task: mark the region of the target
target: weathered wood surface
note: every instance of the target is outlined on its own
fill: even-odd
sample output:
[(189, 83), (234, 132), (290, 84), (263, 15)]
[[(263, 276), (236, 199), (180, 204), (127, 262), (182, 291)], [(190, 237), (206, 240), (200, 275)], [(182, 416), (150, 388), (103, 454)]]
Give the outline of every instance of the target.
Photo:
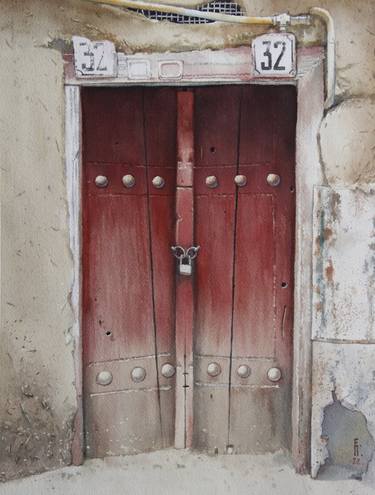
[[(239, 117), (241, 87), (218, 87), (196, 89), (195, 145), (197, 158), (195, 184), (196, 213), (195, 218), (197, 242), (202, 248), (197, 261), (195, 343), (196, 365), (203, 369), (196, 380), (195, 425), (195, 445), (202, 449), (225, 452), (228, 441), (229, 388), (230, 376), (231, 338), (233, 294), (233, 271), (235, 224), (236, 190), (234, 179), (237, 172)], [(206, 371), (210, 363), (218, 363), (222, 372), (216, 377), (211, 377)], [(217, 176), (219, 187), (211, 189), (207, 187), (205, 180), (207, 176)]]
[(312, 249), (313, 189), (315, 184), (321, 184), (324, 179), (320, 163), (319, 150), (316, 144), (316, 137), (319, 131), (323, 115), (324, 99), (324, 65), (320, 62), (310, 67), (303, 78), (298, 82), (297, 106), (296, 151), (296, 222), (295, 245), (295, 261), (294, 322), (293, 385), (292, 412), (292, 452), (295, 469), (302, 474), (308, 472), (310, 467), (311, 409), (311, 377), (312, 363), (311, 328), (312, 312), (311, 308), (312, 292)]
[[(291, 437), (292, 331), (293, 297), (293, 275), (295, 204), (295, 179), (294, 174), (295, 152), (296, 94), (294, 87), (285, 86), (281, 88), (261, 87), (252, 87), (243, 91), (239, 148), (239, 173), (247, 176), (249, 185), (238, 190), (234, 291), (233, 331), (232, 342), (232, 384), (230, 408), (229, 442), (238, 453), (270, 451), (289, 446)], [(248, 363), (251, 371), (249, 378), (238, 378), (237, 370), (242, 358), (254, 359), (253, 364)], [(267, 378), (267, 370), (275, 366), (281, 370), (281, 381), (273, 382)], [(280, 184), (274, 187), (267, 183), (268, 174), (280, 175)], [(259, 373), (263, 372), (254, 383), (250, 375)]]
[[(84, 382), (87, 455), (98, 456), (109, 454), (131, 453), (164, 447), (172, 443), (174, 410), (167, 405), (174, 400), (174, 377), (161, 389), (161, 361), (167, 354), (174, 363), (174, 268), (169, 249), (174, 237), (175, 157), (175, 125), (176, 105), (175, 90), (162, 89), (155, 91), (133, 89), (90, 89), (83, 92), (83, 202), (83, 351), (85, 374)], [(113, 374), (112, 384), (104, 386), (97, 384), (97, 373), (104, 370)], [(131, 371), (138, 366), (147, 371), (145, 380), (136, 384), (131, 377)], [(126, 173), (135, 176), (135, 185), (131, 188), (123, 187), (122, 178)], [(161, 175), (165, 181), (165, 188), (157, 189), (151, 184), (154, 175)], [(98, 174), (108, 177), (108, 186), (100, 189), (95, 184), (95, 178)]]
[[(202, 247), (197, 266), (195, 345), (196, 365), (200, 370), (196, 381), (195, 424), (195, 442), (198, 447), (210, 450), (242, 452), (262, 452), (288, 446), (290, 441), (290, 414), (292, 342), (293, 286), (293, 263), (295, 184), (294, 180), (296, 104), (296, 96), (293, 88), (244, 87), (204, 88), (196, 90), (196, 173), (195, 180), (197, 241)], [(281, 368), (282, 377), (279, 382), (271, 382), (267, 377), (267, 370), (273, 367)], [(220, 376), (212, 377), (206, 372), (209, 362), (219, 363), (222, 369)], [(267, 184), (267, 175), (271, 173), (279, 174), (282, 182), (276, 188)], [(218, 180), (218, 187), (210, 190), (205, 184), (205, 177), (215, 175)], [(233, 183), (236, 174), (246, 175), (247, 185), (239, 188)], [(236, 372), (243, 363), (251, 369), (249, 377), (241, 378)]]
[[(193, 326), (194, 316), (194, 298), (193, 277), (182, 276), (176, 271), (176, 369), (177, 378), (176, 399), (175, 446), (179, 448), (192, 448), (193, 414)], [(194, 96), (191, 91), (178, 92), (177, 98), (178, 106), (177, 131), (177, 171), (176, 194), (176, 224), (175, 245), (187, 249), (194, 245), (194, 218), (193, 175), (194, 148), (193, 127)]]
[[(295, 182), (294, 178), (296, 106), (295, 87), (223, 86), (181, 91), (166, 88), (90, 89), (83, 93), (83, 177), (83, 338), (87, 452), (92, 456), (139, 452), (171, 445), (217, 451), (263, 452), (289, 446), (290, 440)], [(170, 245), (201, 245), (193, 277), (178, 276)], [(176, 365), (176, 377), (164, 378), (160, 372), (164, 362)], [(111, 371), (113, 382), (104, 386), (97, 383), (97, 375), (102, 370)], [(135, 367), (145, 368), (146, 376), (142, 382), (132, 382), (131, 373)], [(267, 378), (267, 371), (274, 367), (281, 369), (281, 379), (274, 383)], [(133, 188), (125, 188), (121, 178), (130, 173), (137, 179)], [(269, 173), (280, 175), (281, 183), (274, 188), (266, 182)], [(100, 189), (95, 184), (96, 175), (108, 176), (108, 186)], [(238, 187), (233, 180), (238, 173), (247, 176), (246, 186)], [(159, 189), (151, 183), (155, 176), (163, 177), (166, 185)], [(218, 186), (210, 189), (206, 183), (207, 176), (217, 176)], [(211, 363), (219, 365), (219, 373), (213, 377), (207, 371)], [(237, 372), (243, 364), (250, 368), (249, 376), (240, 377)]]

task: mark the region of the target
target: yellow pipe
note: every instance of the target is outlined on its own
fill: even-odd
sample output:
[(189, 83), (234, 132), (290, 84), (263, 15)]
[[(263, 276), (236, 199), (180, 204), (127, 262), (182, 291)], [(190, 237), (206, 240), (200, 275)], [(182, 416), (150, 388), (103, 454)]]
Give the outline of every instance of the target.
[(317, 7), (310, 8), (310, 14), (320, 17), (325, 22), (327, 35), (326, 60), (326, 92), (325, 109), (328, 110), (335, 102), (335, 85), (336, 81), (335, 74), (336, 70), (335, 53), (335, 32), (333, 19), (329, 12), (325, 9)]
[(274, 25), (276, 22), (276, 17), (270, 16), (261, 17), (257, 16), (238, 16), (226, 14), (204, 12), (194, 9), (189, 9), (172, 5), (160, 4), (158, 3), (146, 2), (139, 0), (86, 0), (95, 3), (105, 4), (113, 6), (146, 10), (152, 10), (165, 13), (169, 13), (186, 16), (193, 17), (215, 21), (235, 23), (245, 24)]
[[(178, 6), (155, 3), (139, 0), (85, 0), (98, 4), (104, 4), (119, 7), (144, 10), (148, 10), (210, 20), (214, 21), (244, 24), (269, 25), (278, 25), (281, 29), (289, 24), (310, 24), (310, 15), (304, 15), (291, 16), (286, 13), (273, 16), (239, 16), (217, 13), (204, 12), (194, 9), (190, 9)], [(335, 35), (333, 18), (327, 10), (317, 7), (310, 8), (310, 14), (320, 17), (326, 23), (327, 37), (326, 74), (326, 92), (325, 109), (329, 109), (334, 104), (335, 98)]]

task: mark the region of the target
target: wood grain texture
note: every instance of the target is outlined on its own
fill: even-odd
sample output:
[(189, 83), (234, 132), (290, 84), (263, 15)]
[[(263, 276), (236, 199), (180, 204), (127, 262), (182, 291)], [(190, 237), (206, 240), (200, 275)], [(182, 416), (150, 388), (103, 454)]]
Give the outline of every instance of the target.
[[(174, 410), (167, 405), (174, 402), (174, 378), (166, 380), (160, 377), (161, 366), (166, 361), (174, 363), (174, 279), (170, 248), (174, 235), (175, 160), (176, 138), (175, 131), (176, 95), (174, 90), (151, 91), (133, 88), (129, 89), (91, 89), (83, 92), (83, 162), (83, 351), (85, 370), (84, 392), (85, 396), (87, 454), (91, 456), (140, 452), (169, 446), (173, 439), (173, 426)], [(104, 370), (113, 374), (112, 384), (105, 386), (97, 384), (97, 373)], [(137, 383), (131, 379), (132, 369), (137, 366), (144, 368), (147, 374), (143, 382)], [(121, 178), (127, 174), (135, 176), (135, 187), (125, 189)], [(95, 184), (96, 175), (105, 175), (108, 179), (108, 186), (100, 189)], [(165, 179), (165, 187), (157, 190), (151, 181), (157, 174)]]
[[(236, 452), (265, 452), (290, 445), (290, 416), (292, 324), (293, 301), (294, 183), (295, 91), (292, 87), (273, 88), (267, 87), (201, 88), (196, 90), (196, 119), (195, 130), (196, 150), (195, 195), (196, 201), (195, 220), (196, 238), (202, 248), (197, 264), (195, 339), (196, 363), (199, 363), (200, 375), (196, 382), (195, 427), (194, 441), (198, 448), (223, 451), (228, 444)], [(210, 377), (202, 367), (202, 359), (206, 366), (211, 362), (221, 363), (223, 375), (219, 382), (217, 377)], [(282, 370), (282, 379), (276, 385), (267, 378), (268, 369), (276, 366)], [(269, 172), (281, 175), (281, 184), (276, 187), (269, 186), (266, 179)], [(249, 365), (251, 372), (249, 378), (240, 378), (236, 371), (241, 364)], [(247, 179), (247, 185), (238, 189), (233, 182), (236, 174), (244, 174)], [(209, 189), (204, 180), (210, 174), (218, 178), (218, 188)], [(227, 357), (230, 363), (229, 369), (224, 363)]]
[[(192, 448), (193, 422), (193, 337), (194, 301), (193, 276), (187, 277), (180, 275), (176, 269), (176, 357), (177, 371), (175, 441), (176, 448)], [(186, 249), (194, 245), (194, 202), (192, 186), (185, 179), (193, 176), (194, 145), (193, 126), (193, 104), (194, 100), (193, 93), (189, 91), (180, 91), (177, 96), (178, 109), (177, 118), (177, 165), (176, 216), (175, 244)]]
[(312, 314), (312, 305), (305, 302), (312, 300), (312, 255), (313, 247), (311, 240), (313, 233), (312, 223), (313, 215), (313, 197), (314, 185), (325, 183), (320, 163), (319, 149), (316, 145), (316, 138), (322, 121), (324, 108), (324, 64), (320, 61), (314, 65), (298, 83), (298, 90), (296, 142), (296, 224), (295, 247), (295, 281), (294, 304), (294, 335), (292, 421), (293, 435), (292, 452), (294, 465), (298, 473), (308, 473), (310, 468), (311, 420), (311, 411), (312, 393), (311, 389), (312, 375), (312, 347), (311, 336)]
[(109, 161), (134, 165), (145, 165), (145, 154), (143, 124), (143, 95), (142, 90), (135, 88), (120, 89), (100, 88), (83, 89), (82, 96), (83, 120), (83, 160), (90, 162), (98, 161), (103, 162)]
[[(292, 321), (293, 307), (293, 275), (295, 204), (295, 148), (296, 96), (294, 88), (286, 86), (277, 88), (267, 87), (247, 87), (242, 100), (239, 152), (239, 173), (247, 176), (249, 184), (238, 191), (238, 198), (235, 266), (235, 287), (233, 325), (232, 366), (233, 370), (230, 409), (229, 442), (238, 453), (275, 451), (280, 448), (289, 448), (291, 437)], [(267, 370), (272, 367), (280, 368), (282, 375), (281, 380), (274, 384), (267, 377)], [(241, 362), (247, 363), (251, 370), (251, 376), (246, 379), (239, 378), (236, 371)], [(269, 173), (279, 174), (281, 180), (280, 185), (273, 187), (266, 182)], [(256, 381), (250, 377), (257, 377)]]
[[(174, 439), (175, 397), (175, 377), (164, 379), (160, 372), (164, 361), (175, 365), (175, 290), (174, 261), (169, 248), (174, 243), (174, 237), (176, 181), (176, 131), (177, 105), (176, 90), (169, 88), (161, 88), (157, 90), (144, 88), (143, 93), (143, 112), (144, 118), (145, 152), (147, 168), (148, 220), (150, 243), (150, 254), (152, 266), (152, 281), (154, 324), (155, 353), (156, 359), (159, 411), (161, 426), (162, 446), (167, 447), (173, 444)], [(165, 181), (164, 187), (160, 189), (155, 188), (152, 181), (155, 176), (161, 176)], [(168, 353), (169, 359), (160, 356)], [(168, 386), (167, 390), (163, 388), (163, 384)]]
[(274, 356), (275, 322), (275, 249), (275, 210), (272, 194), (240, 194), (238, 198), (236, 232), (235, 281), (234, 300), (233, 323), (232, 356), (270, 357)]
[(195, 89), (195, 119), (194, 123), (195, 137), (195, 145), (196, 167), (204, 167), (222, 165), (233, 165), (237, 164), (238, 158), (238, 133), (239, 101), (241, 90), (241, 86), (216, 86), (218, 87), (200, 88)]
[[(178, 91), (169, 88), (118, 90), (85, 90), (83, 101), (84, 128), (83, 245), (83, 319), (84, 379), (87, 443), (90, 455), (139, 452), (171, 445), (223, 452), (230, 446), (236, 452), (263, 452), (289, 446), (292, 349), (294, 212), (295, 204), (294, 154), (296, 99), (294, 87), (227, 86)], [(192, 277), (176, 276), (177, 265), (170, 252), (170, 245), (201, 245)], [(100, 369), (110, 370), (114, 377), (107, 389), (95, 382)], [(161, 365), (167, 362), (176, 363), (176, 376), (170, 380), (160, 376)], [(140, 383), (132, 382), (130, 375), (134, 365), (146, 368), (146, 379)], [(266, 377), (270, 367), (280, 367), (283, 377), (275, 384)], [(121, 181), (124, 174), (132, 174), (137, 179), (134, 187), (126, 190)], [(269, 173), (280, 174), (281, 184), (274, 188), (266, 182)], [(95, 187), (96, 175), (107, 175), (110, 184), (105, 188)], [(233, 182), (237, 173), (247, 176), (246, 186), (239, 188)], [(210, 376), (206, 370), (211, 363), (220, 364), (219, 376)], [(206, 177), (214, 174), (219, 182), (216, 188), (207, 188)], [(251, 370), (249, 377), (241, 378), (236, 372), (245, 363)], [(160, 190), (151, 183), (155, 176), (162, 176), (166, 184)], [(134, 398), (135, 410), (125, 397)]]
[[(196, 242), (202, 247), (197, 261), (196, 284), (196, 313), (194, 333), (194, 349), (199, 372), (195, 383), (194, 426), (194, 440), (196, 448), (217, 452), (226, 452), (228, 437), (228, 428), (231, 338), (233, 298), (233, 270), (235, 227), (236, 193), (234, 178), (237, 172), (238, 152), (238, 140), (241, 87), (219, 87), (215, 88), (200, 88), (196, 90), (195, 138), (196, 162), (194, 188), (196, 205), (195, 214)], [(221, 374), (214, 378), (207, 373), (207, 368), (210, 363), (220, 364)], [(216, 176), (219, 185), (212, 189), (207, 186), (205, 181), (207, 176)]]

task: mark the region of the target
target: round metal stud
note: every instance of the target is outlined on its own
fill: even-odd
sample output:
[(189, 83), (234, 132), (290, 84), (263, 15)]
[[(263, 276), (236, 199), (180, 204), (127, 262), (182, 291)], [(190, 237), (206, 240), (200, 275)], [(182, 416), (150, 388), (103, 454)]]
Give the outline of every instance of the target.
[(247, 183), (247, 177), (244, 175), (236, 175), (234, 179), (235, 184), (239, 187), (244, 187)]
[(279, 175), (271, 173), (267, 175), (267, 182), (270, 186), (275, 187), (279, 185), (281, 181), (281, 179)]
[(282, 375), (281, 371), (279, 368), (273, 367), (268, 370), (267, 375), (268, 379), (273, 382), (276, 382), (280, 380)]
[(175, 374), (175, 368), (172, 364), (168, 363), (166, 363), (162, 366), (161, 371), (161, 373), (164, 377), (169, 378), (173, 377)]
[(156, 176), (152, 179), (152, 183), (155, 188), (159, 189), (163, 188), (165, 184), (165, 179), (160, 176)]
[(244, 364), (238, 367), (237, 372), (238, 376), (242, 378), (246, 378), (250, 376), (251, 370), (249, 366)]
[(103, 370), (98, 373), (96, 377), (96, 382), (100, 385), (104, 386), (108, 385), (112, 382), (113, 378), (113, 376), (111, 372), (106, 370)]
[(218, 187), (218, 180), (216, 176), (207, 176), (205, 180), (206, 185), (210, 188), (214, 188)]
[(131, 372), (131, 377), (133, 381), (137, 383), (141, 382), (145, 379), (146, 375), (146, 371), (144, 368), (140, 367), (135, 367)]
[(98, 175), (95, 179), (95, 185), (98, 187), (103, 188), (107, 186), (108, 184), (108, 179), (107, 177), (102, 175)]
[(123, 175), (122, 181), (123, 185), (127, 188), (132, 188), (135, 184), (136, 183), (134, 175), (128, 174), (124, 176)]
[(207, 372), (211, 377), (215, 377), (219, 375), (221, 372), (221, 367), (218, 363), (214, 362), (210, 363), (209, 363), (207, 368)]

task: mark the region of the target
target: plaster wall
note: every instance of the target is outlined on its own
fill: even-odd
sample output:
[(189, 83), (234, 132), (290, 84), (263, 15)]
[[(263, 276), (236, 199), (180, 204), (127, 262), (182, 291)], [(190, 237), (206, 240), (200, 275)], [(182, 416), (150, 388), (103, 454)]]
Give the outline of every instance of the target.
[[(325, 185), (316, 187), (314, 200), (312, 337), (313, 341), (312, 376), (312, 422), (311, 449), (312, 475), (325, 478), (345, 478), (366, 479), (371, 483), (375, 482), (373, 457), (375, 430), (373, 416), (375, 372), (373, 368), (375, 357), (375, 323), (374, 319), (375, 269), (375, 185), (373, 176), (375, 140), (374, 124), (375, 120), (375, 108), (371, 95), (367, 98), (348, 98), (326, 115), (321, 124), (318, 140)], [(327, 421), (332, 411), (336, 413), (335, 422)]]
[[(95, 6), (81, 0), (66, 0), (58, 3), (39, 0), (5, 0), (0, 4), (1, 88), (0, 108), (1, 190), (1, 333), (0, 359), (2, 371), (0, 378), (0, 475), (5, 480), (71, 463), (72, 428), (77, 407), (74, 384), (73, 342), (71, 334), (73, 317), (70, 299), (73, 273), (69, 239), (64, 161), (64, 93), (62, 52), (69, 51), (72, 34), (114, 41), (118, 49), (127, 53), (142, 51), (175, 51), (247, 45), (253, 36), (262, 32), (265, 28), (215, 24), (196, 26), (185, 26), (147, 21), (135, 14), (125, 13), (111, 7)], [(302, 0), (244, 0), (249, 14), (266, 15), (288, 10), (292, 13), (302, 13), (314, 5), (328, 8), (335, 19), (337, 39), (337, 92), (339, 105), (328, 113), (322, 123), (316, 146), (320, 153), (324, 184), (329, 190), (342, 189), (341, 201), (347, 204), (344, 225), (338, 218), (335, 228), (339, 232), (352, 222), (359, 222), (361, 233), (357, 240), (357, 267), (367, 259), (373, 218), (370, 207), (351, 209), (352, 203), (371, 205), (372, 183), (375, 177), (374, 143), (375, 43), (375, 4), (370, 0), (327, 0), (319, 3)], [(343, 332), (337, 338), (347, 340), (346, 353), (358, 353), (358, 345), (366, 346), (366, 353), (375, 357), (372, 344), (350, 344), (374, 333), (371, 309), (363, 317), (367, 331), (347, 330), (330, 319), (319, 339), (325, 356), (336, 355), (341, 344), (332, 342), (332, 332)], [(313, 457), (319, 465), (318, 450), (321, 446), (321, 418), (331, 391), (331, 381), (321, 377), (320, 354), (314, 353), (314, 381), (322, 385), (314, 389), (313, 432), (312, 445)], [(300, 44), (312, 45), (324, 42), (322, 26), (318, 21), (315, 26), (296, 30)], [(358, 269), (353, 275), (343, 275), (345, 289), (337, 292), (337, 304), (345, 304), (343, 297), (350, 288), (349, 277), (354, 288), (364, 283), (364, 275)], [(352, 368), (347, 378), (354, 390), (360, 384), (362, 368), (350, 359)], [(350, 259), (351, 242), (342, 242), (336, 254), (339, 265)], [(351, 306), (345, 314), (345, 322), (356, 317)], [(360, 389), (365, 396), (371, 392), (369, 387)], [(369, 428), (375, 436), (374, 424), (369, 422)]]

